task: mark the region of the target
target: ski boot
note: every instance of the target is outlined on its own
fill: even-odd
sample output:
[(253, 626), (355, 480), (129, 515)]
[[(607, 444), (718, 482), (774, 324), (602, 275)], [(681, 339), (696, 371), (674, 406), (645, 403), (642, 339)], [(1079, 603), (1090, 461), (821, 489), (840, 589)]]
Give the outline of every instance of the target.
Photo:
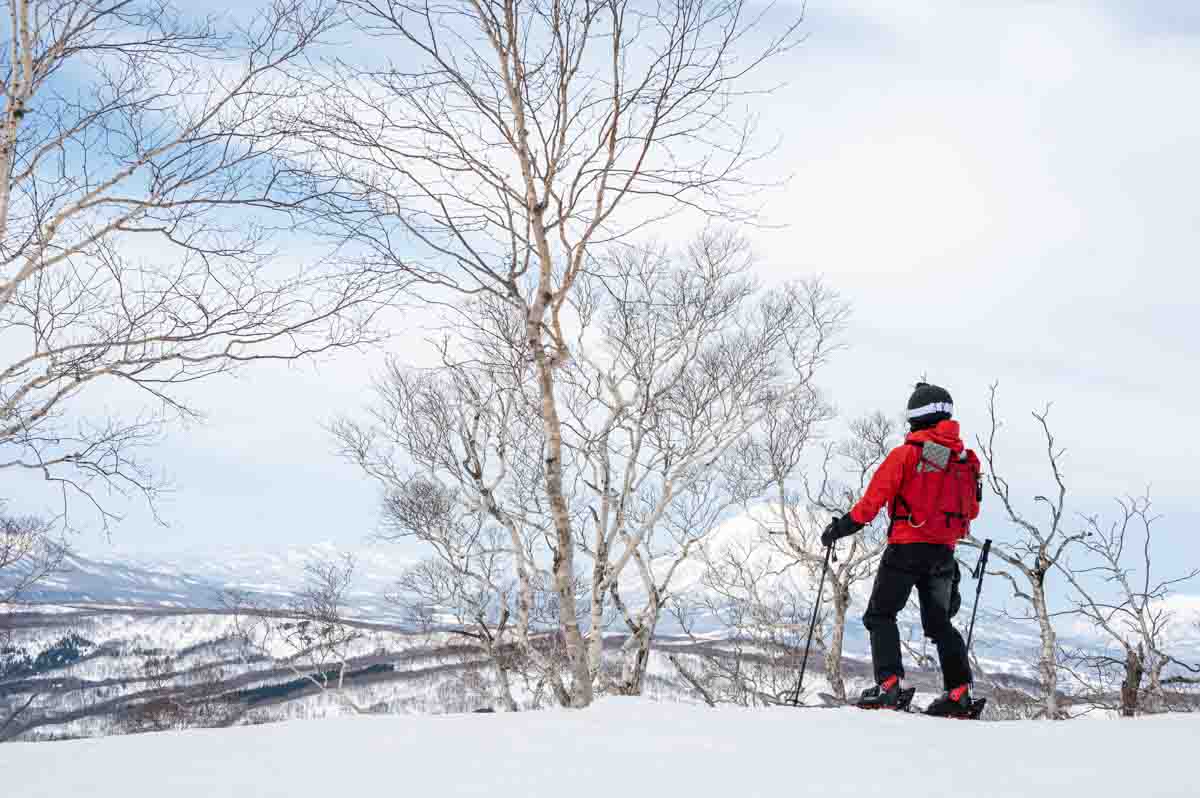
[(982, 710), (982, 699), (978, 702), (973, 702), (971, 698), (968, 685), (961, 685), (943, 693), (940, 697), (932, 702), (925, 710), (925, 714), (937, 717), (968, 718), (973, 719), (979, 717), (975, 704), (980, 704), (978, 711)]
[(893, 675), (886, 678), (879, 684), (863, 691), (856, 705), (859, 709), (870, 709), (906, 710), (915, 689), (901, 689), (899, 677)]

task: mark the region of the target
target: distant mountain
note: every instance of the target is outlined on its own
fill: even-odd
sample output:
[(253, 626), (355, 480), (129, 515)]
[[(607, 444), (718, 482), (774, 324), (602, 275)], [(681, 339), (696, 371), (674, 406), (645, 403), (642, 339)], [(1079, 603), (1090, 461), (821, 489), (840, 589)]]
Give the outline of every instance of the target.
[[(306, 563), (332, 559), (347, 550), (328, 543), (269, 548), (228, 547), (186, 551), (177, 554), (148, 556), (118, 551), (99, 556), (72, 556), (65, 571), (48, 579), (27, 597), (38, 603), (109, 605), (186, 609), (208, 609), (220, 606), (220, 594), (231, 587), (282, 601), (303, 584)], [(399, 577), (414, 560), (394, 555), (387, 547), (362, 547), (351, 551), (357, 561), (351, 613), (361, 618), (393, 623), (403, 621), (403, 612), (385, 598), (394, 591)], [(1036, 625), (1011, 619), (985, 604), (980, 610), (976, 631), (976, 651), (986, 667), (1033, 676), (1031, 652), (1038, 646)], [(1184, 656), (1200, 658), (1200, 596), (1179, 595), (1170, 599), (1170, 609), (1178, 622), (1173, 628), (1173, 650)], [(870, 585), (866, 582), (856, 586), (846, 640), (847, 653), (868, 657), (869, 646), (860, 619)], [(1058, 629), (1063, 643), (1097, 641), (1096, 628), (1062, 619)], [(923, 645), (915, 600), (902, 618), (902, 631), (917, 648)], [(677, 589), (700, 588), (699, 564), (688, 563), (678, 575)], [(630, 602), (637, 602), (642, 591), (635, 573), (629, 573), (624, 592)], [(956, 622), (966, 627), (974, 585), (967, 579), (963, 586), (965, 607)], [(734, 540), (746, 533), (746, 519), (737, 519), (720, 532)], [(659, 625), (659, 632), (668, 636), (679, 631), (666, 616)], [(696, 630), (719, 634), (722, 630), (711, 619)]]
[[(277, 548), (228, 548), (189, 551), (170, 555), (148, 556), (119, 552), (97, 556), (71, 556), (62, 571), (44, 580), (26, 597), (38, 603), (63, 604), (107, 604), (170, 608), (203, 609), (219, 606), (220, 593), (228, 589), (244, 590), (268, 597), (287, 598), (304, 583), (304, 567), (308, 562), (330, 560), (345, 550), (325, 543)], [(401, 573), (412, 564), (411, 560), (392, 556), (385, 549), (355, 549), (355, 606), (359, 612), (383, 611), (383, 596), (393, 590)]]
[[(147, 556), (117, 551), (101, 556), (73, 556), (64, 571), (44, 581), (28, 598), (42, 604), (114, 605), (169, 609), (208, 609), (220, 606), (220, 594), (229, 588), (248, 591), (278, 601), (285, 600), (304, 583), (304, 567), (308, 562), (328, 560), (345, 551), (330, 543), (270, 548), (227, 548), (188, 551), (170, 555)], [(385, 548), (353, 549), (356, 562), (355, 589), (352, 599), (352, 614), (383, 622), (402, 622), (404, 613), (385, 599), (412, 560), (393, 556)], [(1021, 670), (1022, 653), (1036, 646), (1035, 628), (1000, 618), (984, 610), (979, 621), (980, 653), (986, 660), (994, 658), (1004, 670)], [(847, 629), (847, 652), (866, 657), (869, 647), (861, 623), (856, 622), (863, 608), (856, 606)], [(636, 603), (642, 590), (635, 574), (631, 572), (624, 592), (628, 600)], [(699, 570), (689, 564), (682, 574), (680, 587), (698, 587)], [(669, 618), (664, 618), (658, 631), (669, 636), (679, 631)], [(908, 619), (917, 645), (921, 645), (917, 617), (914, 611)], [(699, 625), (697, 631), (718, 634), (721, 630), (711, 621)], [(865, 605), (867, 585), (861, 585), (855, 603)]]

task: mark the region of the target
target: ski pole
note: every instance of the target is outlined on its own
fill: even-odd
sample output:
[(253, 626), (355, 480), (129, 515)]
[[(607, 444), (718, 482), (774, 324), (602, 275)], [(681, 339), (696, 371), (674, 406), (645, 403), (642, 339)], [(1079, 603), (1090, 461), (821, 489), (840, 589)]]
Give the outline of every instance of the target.
[(832, 543), (827, 547), (820, 579), (816, 603), (813, 610), (800, 672), (797, 684), (790, 703), (794, 706), (798, 706), (814, 631), (822, 599), (824, 583), (826, 578), (833, 549)]
[(968, 652), (970, 651), (978, 605), (981, 594), (983, 578), (986, 572), (986, 567), (992, 541), (991, 539), (986, 539), (983, 545), (981, 553), (972, 574), (977, 583), (975, 602), (972, 613), (966, 647)]

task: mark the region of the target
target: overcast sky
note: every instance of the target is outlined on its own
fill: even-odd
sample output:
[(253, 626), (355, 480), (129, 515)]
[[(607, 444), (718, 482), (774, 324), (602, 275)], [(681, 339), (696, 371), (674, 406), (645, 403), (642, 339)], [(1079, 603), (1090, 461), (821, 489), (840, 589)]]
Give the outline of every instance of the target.
[[(821, 380), (846, 416), (877, 409), (900, 413), (913, 381), (922, 373), (951, 390), (968, 436), (980, 427), (988, 383), (997, 379), (1009, 438), (1004, 453), (1015, 481), (1037, 488), (1039, 438), (1028, 412), (1051, 401), (1058, 439), (1068, 450), (1068, 480), (1080, 510), (1102, 509), (1106, 497), (1152, 486), (1170, 553), (1192, 563), (1200, 560), (1199, 514), (1193, 506), (1200, 441), (1195, 403), (1200, 383), (1200, 281), (1195, 264), (1200, 247), (1200, 109), (1195, 101), (1200, 64), (1200, 7), (1197, 3), (906, 2), (809, 2), (806, 43), (763, 76), (788, 83), (762, 108), (762, 130), (782, 138), (772, 173), (793, 175), (786, 189), (766, 195), (768, 220), (788, 227), (750, 234), (762, 256), (764, 281), (821, 273), (855, 306), (848, 344)], [(375, 489), (335, 457), (319, 422), (363, 405), (370, 376), (382, 364), (382, 351), (300, 366), (263, 368), (205, 386), (194, 394), (210, 415), (206, 425), (172, 432), (154, 455), (179, 486), (161, 510), (170, 527), (160, 528), (138, 507), (113, 534), (113, 546), (150, 554), (215, 545), (275, 546), (292, 542), (360, 543), (375, 525)], [(393, 352), (413, 352), (421, 334), (410, 315), (398, 319)], [(981, 532), (1006, 535), (994, 503), (985, 510)], [(110, 544), (94, 534), (81, 541), (90, 552), (110, 551)]]

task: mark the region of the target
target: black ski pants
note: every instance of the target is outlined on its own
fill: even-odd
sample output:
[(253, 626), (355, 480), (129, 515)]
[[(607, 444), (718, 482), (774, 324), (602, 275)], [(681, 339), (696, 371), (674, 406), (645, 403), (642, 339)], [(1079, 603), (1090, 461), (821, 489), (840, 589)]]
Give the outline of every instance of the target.
[(951, 547), (927, 543), (906, 544), (889, 544), (885, 549), (863, 621), (869, 632), (876, 683), (882, 682), (889, 676), (904, 676), (897, 617), (907, 604), (913, 588), (917, 589), (924, 634), (936, 644), (946, 690), (972, 682), (965, 642), (950, 620), (961, 601), (958, 595), (958, 567)]

